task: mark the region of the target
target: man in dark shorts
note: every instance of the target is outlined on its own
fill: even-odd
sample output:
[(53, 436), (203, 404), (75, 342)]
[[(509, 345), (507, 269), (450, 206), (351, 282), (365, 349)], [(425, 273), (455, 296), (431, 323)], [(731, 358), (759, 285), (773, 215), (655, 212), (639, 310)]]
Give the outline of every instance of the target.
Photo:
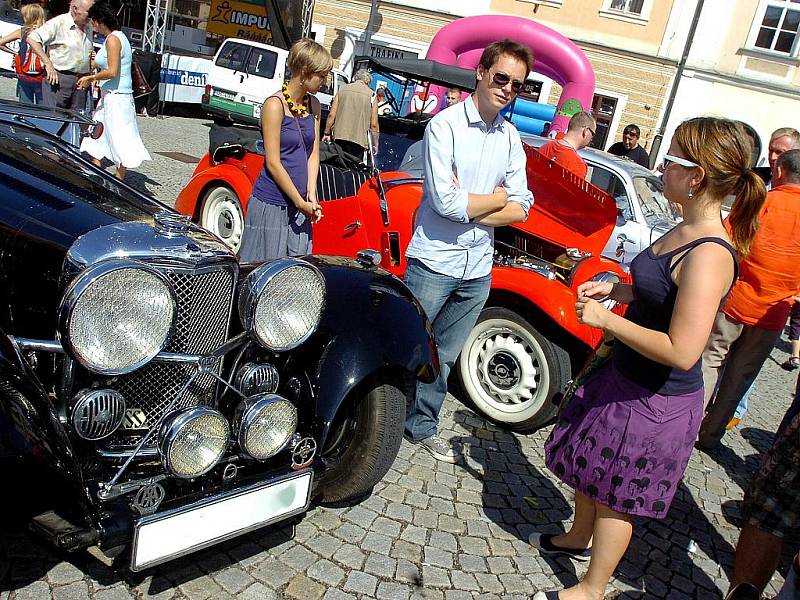
[[(730, 598), (745, 598), (744, 589), (751, 586), (762, 592), (778, 566), (782, 551), (784, 537), (800, 524), (800, 416), (798, 412), (800, 401), (796, 396), (779, 427), (772, 447), (765, 453), (760, 466), (746, 488), (742, 508), (743, 523), (736, 549)], [(734, 591), (737, 586), (742, 591), (735, 595)]]

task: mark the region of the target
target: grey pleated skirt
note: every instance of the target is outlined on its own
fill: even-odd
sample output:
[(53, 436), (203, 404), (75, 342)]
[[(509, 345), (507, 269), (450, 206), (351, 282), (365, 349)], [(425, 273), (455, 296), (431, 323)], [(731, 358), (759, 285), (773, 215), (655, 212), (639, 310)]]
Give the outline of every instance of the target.
[(262, 262), (288, 256), (304, 256), (312, 252), (312, 230), (310, 220), (294, 206), (284, 206), (269, 204), (251, 195), (249, 200), (239, 255), (241, 262)]

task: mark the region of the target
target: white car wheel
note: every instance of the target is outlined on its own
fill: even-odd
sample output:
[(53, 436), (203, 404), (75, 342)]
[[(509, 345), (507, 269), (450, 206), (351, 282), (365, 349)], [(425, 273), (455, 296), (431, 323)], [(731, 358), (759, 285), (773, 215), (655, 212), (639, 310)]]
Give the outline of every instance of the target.
[(483, 310), (479, 319), (469, 336), (458, 360), (458, 377), (462, 388), (475, 408), (487, 418), (516, 430), (528, 430), (546, 423), (555, 413), (554, 394), (563, 391), (570, 374), (569, 355), (560, 347), (546, 339), (524, 319), (512, 311), (501, 308), (488, 308)]
[(204, 196), (200, 221), (200, 225), (216, 235), (235, 251), (238, 251), (241, 241), (244, 225), (244, 217), (240, 202), (233, 190), (225, 186), (217, 186), (208, 190)]

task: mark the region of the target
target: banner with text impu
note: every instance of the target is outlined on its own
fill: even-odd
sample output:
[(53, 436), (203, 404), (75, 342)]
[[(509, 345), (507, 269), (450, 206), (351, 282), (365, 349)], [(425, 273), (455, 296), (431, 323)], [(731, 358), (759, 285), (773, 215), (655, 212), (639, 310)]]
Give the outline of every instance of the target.
[(241, 38), (264, 43), (271, 43), (272, 39), (265, 4), (234, 0), (212, 0), (207, 25), (207, 32), (229, 37)]

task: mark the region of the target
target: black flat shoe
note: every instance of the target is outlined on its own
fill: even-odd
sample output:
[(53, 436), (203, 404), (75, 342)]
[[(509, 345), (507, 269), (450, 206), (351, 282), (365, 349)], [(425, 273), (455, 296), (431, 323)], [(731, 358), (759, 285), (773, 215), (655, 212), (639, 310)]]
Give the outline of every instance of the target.
[[(529, 543), (533, 546), (539, 549), (540, 554), (562, 554), (567, 556), (574, 560), (581, 561), (588, 561), (591, 557), (591, 548), (581, 549), (570, 549), (561, 547), (554, 544), (551, 539), (556, 535), (534, 532), (529, 537)], [(557, 599), (557, 594), (552, 597)], [(549, 597), (547, 600), (551, 600)]]
[(740, 583), (730, 590), (728, 594), (726, 595), (725, 600), (758, 600), (762, 597), (759, 589), (748, 583)]

